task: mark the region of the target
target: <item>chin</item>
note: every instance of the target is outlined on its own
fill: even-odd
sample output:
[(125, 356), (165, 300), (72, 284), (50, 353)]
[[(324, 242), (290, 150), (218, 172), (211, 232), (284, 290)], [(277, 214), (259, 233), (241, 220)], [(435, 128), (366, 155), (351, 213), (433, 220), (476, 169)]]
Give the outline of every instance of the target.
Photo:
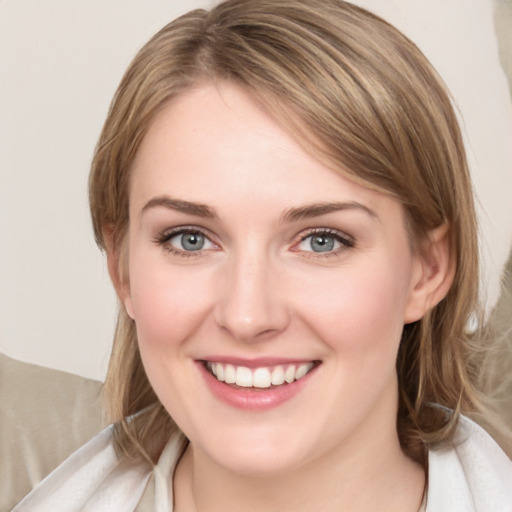
[(306, 462), (307, 456), (305, 448), (299, 437), (290, 436), (289, 432), (279, 432), (278, 428), (271, 426), (267, 428), (262, 428), (252, 432), (239, 432), (235, 433), (227, 432), (223, 435), (217, 436), (206, 444), (200, 440), (192, 441), (194, 448), (204, 452), (212, 462), (228, 471), (242, 475), (257, 477), (266, 477), (287, 472), (300, 466)]

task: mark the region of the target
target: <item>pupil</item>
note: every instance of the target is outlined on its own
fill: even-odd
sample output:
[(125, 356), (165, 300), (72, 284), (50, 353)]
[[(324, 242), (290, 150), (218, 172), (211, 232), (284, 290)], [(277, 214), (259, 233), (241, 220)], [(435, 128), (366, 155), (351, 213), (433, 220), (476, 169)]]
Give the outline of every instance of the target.
[(330, 236), (320, 235), (312, 238), (311, 245), (313, 251), (318, 252), (327, 252), (332, 250), (334, 246), (334, 239)]
[(182, 236), (182, 245), (184, 249), (192, 251), (196, 251), (202, 249), (204, 243), (204, 239), (203, 235), (195, 233), (189, 233), (191, 234), (186, 234)]

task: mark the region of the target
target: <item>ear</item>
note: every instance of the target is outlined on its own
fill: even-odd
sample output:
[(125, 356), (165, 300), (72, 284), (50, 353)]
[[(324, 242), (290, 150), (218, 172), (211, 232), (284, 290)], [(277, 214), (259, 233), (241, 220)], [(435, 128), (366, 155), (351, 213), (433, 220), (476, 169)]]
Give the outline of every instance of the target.
[(411, 292), (406, 306), (404, 323), (410, 323), (421, 319), (426, 313), (437, 305), (447, 294), (453, 282), (455, 274), (455, 261), (450, 249), (450, 231), (447, 223), (431, 231), (426, 238), (419, 243), (416, 251)]
[(103, 228), (103, 236), (105, 243), (108, 269), (109, 275), (120, 301), (123, 305), (130, 318), (134, 319), (130, 290), (128, 274), (127, 257), (127, 250), (126, 243), (117, 245), (115, 239), (113, 226), (109, 225)]

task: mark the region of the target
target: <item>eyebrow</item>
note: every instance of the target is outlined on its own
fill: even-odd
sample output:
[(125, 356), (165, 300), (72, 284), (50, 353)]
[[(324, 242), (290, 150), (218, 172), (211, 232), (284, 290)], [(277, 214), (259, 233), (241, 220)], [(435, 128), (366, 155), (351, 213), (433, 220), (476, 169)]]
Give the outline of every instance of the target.
[(158, 207), (162, 207), (184, 213), (206, 218), (217, 218), (218, 216), (214, 208), (211, 207), (204, 204), (175, 199), (168, 196), (159, 196), (153, 198), (146, 203), (142, 209), (142, 213), (150, 209)]
[[(323, 202), (321, 203), (314, 203), (298, 207), (286, 209), (281, 216), (281, 222), (293, 222), (305, 219), (309, 219), (336, 212), (346, 210), (359, 210), (378, 220), (378, 215), (372, 210), (363, 204), (356, 202)], [(187, 201), (166, 196), (159, 196), (153, 198), (146, 203), (142, 209), (142, 213), (153, 208), (162, 207), (183, 213), (205, 218), (219, 218), (215, 209), (205, 204)]]
[(284, 222), (292, 222), (300, 220), (313, 218), (335, 212), (346, 210), (358, 210), (367, 214), (373, 218), (378, 219), (378, 214), (363, 204), (356, 202), (323, 202), (321, 203), (316, 203), (294, 208), (287, 209), (280, 218)]

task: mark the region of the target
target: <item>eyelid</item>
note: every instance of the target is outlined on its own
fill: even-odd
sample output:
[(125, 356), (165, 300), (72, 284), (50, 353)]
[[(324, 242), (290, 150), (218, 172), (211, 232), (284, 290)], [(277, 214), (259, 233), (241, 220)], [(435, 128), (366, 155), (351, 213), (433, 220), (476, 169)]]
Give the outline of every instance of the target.
[[(356, 243), (354, 237), (342, 231), (336, 229), (319, 227), (305, 229), (295, 236), (292, 244), (291, 251), (305, 253), (309, 257), (323, 257), (336, 256), (348, 249), (355, 247)], [(215, 237), (208, 229), (194, 225), (183, 225), (161, 230), (153, 240), (155, 244), (165, 247), (169, 252), (179, 256), (189, 257), (198, 256), (213, 249), (200, 249), (196, 251), (185, 251), (169, 245), (168, 242), (174, 237), (187, 233), (195, 233), (203, 235), (215, 248), (219, 248), (219, 243), (215, 241)], [(341, 247), (325, 253), (298, 249), (298, 245), (308, 238), (315, 235), (327, 235), (336, 239), (341, 245)]]
[(211, 250), (210, 248), (206, 249), (200, 249), (196, 251), (185, 251), (172, 246), (168, 243), (171, 239), (182, 234), (191, 233), (201, 234), (212, 244), (216, 247), (220, 245), (214, 240), (214, 236), (207, 229), (193, 225), (183, 225), (165, 229), (159, 232), (156, 237), (154, 237), (152, 241), (156, 244), (164, 247), (171, 253), (181, 256), (189, 257), (194, 256), (198, 256), (207, 251)]
[[(335, 256), (348, 249), (355, 247), (356, 243), (354, 237), (344, 232), (331, 228), (310, 228), (303, 231), (295, 237), (292, 247), (292, 252), (303, 252), (308, 254), (308, 257), (322, 257)], [(308, 238), (315, 235), (327, 235), (336, 239), (342, 246), (342, 247), (335, 250), (323, 253), (322, 252), (306, 251), (297, 248), (299, 244), (306, 240)]]

